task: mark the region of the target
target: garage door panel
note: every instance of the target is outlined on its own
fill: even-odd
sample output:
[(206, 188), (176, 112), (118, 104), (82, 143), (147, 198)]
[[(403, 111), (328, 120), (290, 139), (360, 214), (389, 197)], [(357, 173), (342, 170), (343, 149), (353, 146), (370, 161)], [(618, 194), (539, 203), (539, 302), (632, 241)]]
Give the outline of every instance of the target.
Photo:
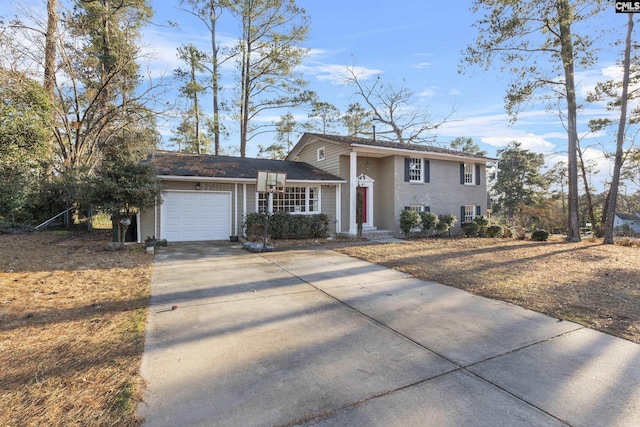
[(231, 220), (230, 208), (231, 204), (231, 195), (227, 193), (193, 192), (169, 192), (165, 195), (161, 216), (162, 237), (170, 241), (219, 240), (227, 239), (229, 235)]

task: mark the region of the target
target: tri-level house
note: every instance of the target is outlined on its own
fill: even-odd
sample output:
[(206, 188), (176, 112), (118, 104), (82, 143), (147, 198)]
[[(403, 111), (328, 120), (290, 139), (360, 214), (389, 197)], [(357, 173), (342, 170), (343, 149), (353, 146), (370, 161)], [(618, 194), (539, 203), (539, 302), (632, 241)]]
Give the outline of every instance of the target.
[[(356, 191), (362, 192), (364, 204), (362, 212), (364, 231), (371, 236), (380, 231), (400, 236), (399, 219), (402, 209), (427, 210), (437, 214), (452, 214), (458, 216), (457, 231), (461, 222), (470, 221), (477, 215), (485, 215), (487, 207), (486, 166), (493, 159), (425, 145), (408, 145), (368, 139), (305, 133), (284, 161), (156, 151), (148, 159), (156, 165), (166, 190), (162, 200), (154, 207), (138, 214), (134, 228), (138, 242), (148, 235), (172, 241), (220, 240), (242, 235), (244, 218), (251, 212), (282, 211), (295, 215), (323, 213), (330, 217), (330, 233), (355, 235), (357, 231), (356, 210)], [(287, 173), (286, 192), (274, 195), (270, 207), (266, 195), (257, 192), (257, 173), (262, 170)]]
[(357, 231), (356, 210), (356, 192), (361, 191), (363, 198), (362, 220), (364, 230), (389, 230), (395, 235), (400, 235), (399, 218), (402, 210), (430, 211), (436, 214), (452, 214), (458, 217), (456, 232), (462, 222), (472, 221), (477, 215), (486, 215), (488, 200), (486, 182), (487, 164), (496, 159), (441, 148), (436, 146), (396, 143), (372, 139), (305, 133), (285, 159), (304, 162), (347, 181), (338, 187), (337, 197), (340, 201), (336, 211), (336, 232), (354, 235)]

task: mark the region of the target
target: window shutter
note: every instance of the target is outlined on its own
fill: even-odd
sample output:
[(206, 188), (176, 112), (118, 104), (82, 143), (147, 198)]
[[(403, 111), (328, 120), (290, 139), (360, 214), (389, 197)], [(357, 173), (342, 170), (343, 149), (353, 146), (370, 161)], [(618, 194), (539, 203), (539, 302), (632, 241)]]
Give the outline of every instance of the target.
[(405, 166), (404, 173), (404, 180), (405, 182), (409, 182), (410, 180), (410, 158), (405, 158), (405, 163), (404, 161)]
[(430, 206), (424, 206), (424, 208), (423, 208), (425, 212), (431, 212), (430, 210)]
[(460, 215), (460, 223), (464, 223), (465, 215), (465, 206), (461, 206)]
[(430, 161), (426, 159), (423, 159), (424, 167), (424, 181), (425, 183), (429, 183), (430, 181)]
[(478, 216), (482, 215), (481, 212), (481, 206), (479, 205), (478, 204), (475, 208), (476, 212), (476, 216)]
[(476, 185), (480, 185), (480, 165), (478, 164), (475, 165), (476, 184)]
[(464, 163), (461, 163), (460, 166), (460, 184), (463, 184), (464, 186), (464, 177), (465, 173)]

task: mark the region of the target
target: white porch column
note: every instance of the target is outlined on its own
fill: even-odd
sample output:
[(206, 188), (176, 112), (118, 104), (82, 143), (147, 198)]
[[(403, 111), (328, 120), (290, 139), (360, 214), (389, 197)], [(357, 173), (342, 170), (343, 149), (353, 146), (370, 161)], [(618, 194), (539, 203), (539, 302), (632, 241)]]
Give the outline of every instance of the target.
[(341, 202), (342, 204), (341, 197), (341, 184), (337, 184), (336, 187), (336, 201), (335, 199), (336, 207), (336, 234), (338, 234), (342, 232), (341, 216)]
[(349, 220), (349, 235), (357, 235), (356, 214), (356, 204), (357, 170), (357, 153), (351, 150), (350, 155), (349, 182), (350, 187)]

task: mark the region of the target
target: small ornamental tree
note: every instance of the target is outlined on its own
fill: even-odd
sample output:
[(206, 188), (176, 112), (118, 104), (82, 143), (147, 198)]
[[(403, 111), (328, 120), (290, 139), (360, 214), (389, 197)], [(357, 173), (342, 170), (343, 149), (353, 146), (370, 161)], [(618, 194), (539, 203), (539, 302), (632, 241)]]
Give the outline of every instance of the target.
[(163, 188), (155, 168), (151, 163), (128, 160), (115, 160), (104, 163), (97, 171), (96, 175), (92, 181), (89, 196), (91, 203), (107, 212), (121, 216), (118, 222), (118, 242), (123, 243), (126, 230), (128, 225), (126, 220), (130, 220), (132, 214), (153, 206), (157, 201), (161, 201)]
[(364, 203), (363, 190), (358, 186), (356, 190), (356, 215), (357, 235), (358, 239), (362, 237), (363, 227), (363, 215)]

